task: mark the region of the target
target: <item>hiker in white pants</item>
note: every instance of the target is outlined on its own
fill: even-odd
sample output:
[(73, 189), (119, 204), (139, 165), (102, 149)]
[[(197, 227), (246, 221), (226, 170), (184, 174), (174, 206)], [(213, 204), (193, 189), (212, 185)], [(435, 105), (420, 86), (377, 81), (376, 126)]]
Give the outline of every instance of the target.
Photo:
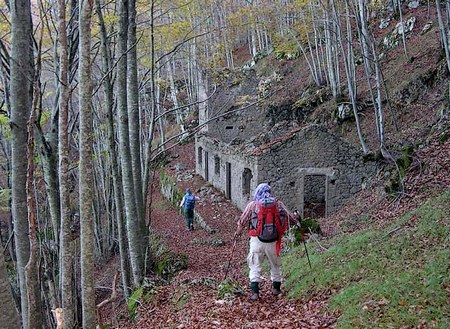
[(276, 251), (276, 242), (262, 242), (256, 237), (250, 236), (250, 242), (249, 253), (247, 257), (247, 262), (250, 270), (249, 275), (250, 282), (260, 282), (261, 280), (262, 263), (263, 263), (265, 257), (267, 256), (270, 266), (271, 282), (281, 282), (282, 278), (281, 273), (281, 257), (277, 256)]
[[(238, 221), (235, 236), (236, 239), (242, 232), (245, 227), (249, 227), (250, 242), (249, 253), (247, 258), (247, 262), (250, 270), (249, 276), (252, 292), (250, 299), (253, 301), (259, 300), (259, 283), (261, 279), (262, 264), (266, 256), (269, 259), (272, 285), (272, 295), (279, 295), (281, 292), (281, 282), (282, 278), (281, 271), (281, 256), (280, 258), (282, 236), (286, 230), (288, 220), (295, 224), (297, 223), (297, 219), (286, 207), (282, 202), (272, 196), (271, 191), (271, 187), (266, 183), (260, 183), (255, 190), (253, 200), (247, 205)], [(274, 230), (276, 230), (275, 238), (265, 240), (262, 227), (269, 225), (265, 221), (266, 216), (274, 219), (270, 224)]]

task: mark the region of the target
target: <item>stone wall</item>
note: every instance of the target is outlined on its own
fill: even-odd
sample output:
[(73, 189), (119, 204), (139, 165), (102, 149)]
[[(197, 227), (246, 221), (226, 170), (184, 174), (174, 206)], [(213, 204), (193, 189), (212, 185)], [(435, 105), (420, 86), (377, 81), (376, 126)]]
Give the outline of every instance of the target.
[[(244, 209), (251, 197), (251, 194), (257, 185), (257, 174), (256, 159), (239, 155), (232, 146), (200, 135), (196, 136), (196, 172), (215, 187), (224, 192), (225, 196), (231, 200), (239, 209)], [(247, 184), (244, 189), (245, 178), (248, 180)], [(244, 193), (246, 189), (250, 193)]]
[(208, 133), (211, 138), (215, 138), (227, 143), (239, 144), (260, 133), (266, 121), (266, 115), (264, 114), (267, 110), (257, 106), (252, 106), (248, 107), (248, 105), (259, 100), (258, 91), (258, 85), (259, 81), (254, 72), (250, 71), (248, 72), (230, 72), (223, 84), (222, 88), (218, 88), (208, 103), (208, 119), (216, 117), (219, 118), (208, 123)]
[(310, 125), (287, 138), (259, 151), (248, 154), (242, 154), (238, 152), (236, 147), (202, 135), (196, 136), (196, 171), (215, 187), (223, 191), (232, 202), (241, 209), (245, 207), (257, 185), (262, 182), (268, 182), (272, 187), (273, 194), (284, 202), (291, 209), (298, 209), (303, 211), (305, 202), (320, 203), (326, 201), (325, 216), (337, 210), (344, 202), (361, 189), (364, 181), (375, 174), (376, 168), (376, 162), (364, 160), (362, 152), (357, 148), (334, 135), (325, 128), (318, 125)]
[[(322, 126), (311, 125), (289, 138), (262, 152), (258, 157), (259, 179), (269, 181), (272, 185), (274, 193), (282, 199), (288, 207), (302, 210), (306, 196), (310, 196), (324, 188), (327, 201), (326, 215), (336, 211), (342, 204), (346, 200), (361, 189), (364, 181), (375, 174), (376, 168), (375, 161), (364, 161), (362, 152), (354, 146), (337, 137)], [(313, 191), (305, 191), (309, 186), (307, 177), (305, 185), (305, 177), (310, 175), (320, 175), (326, 177), (321, 179), (325, 186), (314, 187)]]

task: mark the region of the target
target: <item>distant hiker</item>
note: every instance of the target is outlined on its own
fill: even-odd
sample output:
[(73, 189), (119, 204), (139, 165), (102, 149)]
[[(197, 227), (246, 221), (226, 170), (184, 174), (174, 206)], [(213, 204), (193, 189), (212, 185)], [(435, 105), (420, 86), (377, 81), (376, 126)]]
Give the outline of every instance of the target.
[(184, 208), (184, 213), (186, 221), (187, 228), (189, 231), (193, 230), (194, 210), (195, 206), (195, 202), (200, 200), (200, 198), (192, 194), (192, 193), (191, 189), (187, 188), (186, 192), (181, 201), (179, 206)]
[(298, 223), (296, 217), (287, 209), (283, 203), (271, 194), (271, 187), (266, 183), (262, 183), (257, 186), (254, 192), (253, 200), (247, 205), (238, 221), (235, 236), (236, 239), (242, 232), (245, 226), (249, 228), (250, 242), (249, 253), (247, 258), (247, 262), (250, 270), (249, 276), (252, 292), (250, 299), (255, 302), (259, 297), (259, 283), (261, 279), (262, 264), (266, 255), (270, 264), (270, 270), (272, 285), (272, 294), (277, 295), (281, 294), (281, 259), (280, 255), (281, 249), (281, 239), (287, 228), (287, 221), (289, 220), (294, 224)]

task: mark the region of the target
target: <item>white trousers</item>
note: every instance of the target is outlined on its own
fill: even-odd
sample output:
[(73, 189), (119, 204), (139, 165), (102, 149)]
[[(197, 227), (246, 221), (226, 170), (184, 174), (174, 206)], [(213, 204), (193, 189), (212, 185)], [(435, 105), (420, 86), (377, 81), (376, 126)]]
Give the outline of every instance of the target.
[(250, 236), (250, 242), (249, 253), (247, 257), (247, 262), (250, 270), (249, 275), (250, 282), (260, 282), (261, 280), (262, 264), (266, 256), (267, 256), (270, 266), (271, 282), (281, 282), (282, 278), (281, 269), (281, 257), (276, 255), (276, 242), (262, 242), (256, 237)]

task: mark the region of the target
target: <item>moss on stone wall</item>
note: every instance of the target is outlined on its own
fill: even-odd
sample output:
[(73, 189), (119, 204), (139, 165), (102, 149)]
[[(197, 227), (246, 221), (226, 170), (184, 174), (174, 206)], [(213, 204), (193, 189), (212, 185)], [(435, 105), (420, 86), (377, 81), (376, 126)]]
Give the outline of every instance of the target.
[(159, 176), (160, 190), (164, 197), (173, 205), (177, 207), (181, 201), (184, 195), (182, 191), (177, 187), (175, 179), (169, 175), (163, 170), (161, 170), (159, 174)]
[(157, 236), (152, 236), (151, 239), (152, 242), (150, 246), (150, 254), (153, 255), (150, 266), (156, 274), (160, 276), (166, 280), (171, 280), (176, 273), (182, 270), (187, 268), (188, 262), (187, 256), (175, 253), (170, 250), (170, 249), (163, 245)]

